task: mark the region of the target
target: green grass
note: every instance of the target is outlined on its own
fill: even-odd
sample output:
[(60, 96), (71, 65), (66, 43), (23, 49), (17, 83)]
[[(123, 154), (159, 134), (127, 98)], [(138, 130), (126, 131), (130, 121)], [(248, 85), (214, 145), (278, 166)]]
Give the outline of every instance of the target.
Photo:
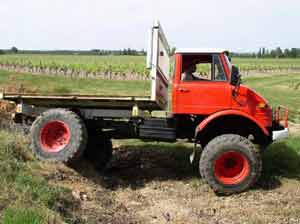
[(45, 223), (45, 220), (43, 216), (37, 209), (29, 208), (10, 208), (6, 210), (3, 219), (3, 224), (41, 224)]
[(59, 217), (58, 210), (60, 204), (67, 204), (72, 198), (70, 190), (58, 187), (50, 186), (46, 180), (40, 176), (36, 174), (36, 170), (39, 169), (39, 164), (32, 158), (28, 152), (28, 141), (23, 135), (10, 133), (5, 131), (0, 131), (0, 177), (1, 181), (0, 196), (0, 218), (2, 219), (2, 223), (20, 223), (24, 224), (41, 223), (45, 223), (48, 218), (55, 215)]
[(296, 123), (300, 123), (300, 74), (290, 74), (292, 75), (282, 74), (284, 75), (279, 75), (260, 77), (254, 76), (256, 77), (249, 77), (243, 78), (244, 84), (254, 89), (263, 96), (269, 101), (271, 105), (276, 106), (282, 105), (288, 107), (290, 112), (290, 120)]
[(281, 176), (291, 178), (300, 178), (300, 137), (293, 136), (285, 140), (275, 142), (270, 146), (268, 148), (264, 154), (263, 161), (263, 172), (265, 176)]
[(4, 71), (0, 71), (0, 89), (3, 89), (7, 92), (17, 92), (24, 91), (28, 93), (55, 94), (83, 94), (102, 95), (125, 96), (150, 96), (150, 82), (144, 81), (129, 81), (107, 80), (96, 79), (78, 78), (63, 77), (59, 76), (39, 75), (26, 74)]

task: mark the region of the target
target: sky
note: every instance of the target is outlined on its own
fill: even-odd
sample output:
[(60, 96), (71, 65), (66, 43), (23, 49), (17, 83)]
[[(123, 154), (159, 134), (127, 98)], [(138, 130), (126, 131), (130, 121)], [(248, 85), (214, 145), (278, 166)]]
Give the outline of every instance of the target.
[(283, 48), (300, 47), (300, 31), (299, 27), (300, 17), (300, 0), (294, 0), (180, 0), (73, 0), (0, 0), (0, 49), (6, 49), (15, 46), (19, 49), (46, 50), (56, 50), (69, 49), (78, 50), (101, 49), (121, 49), (125, 48), (146, 49), (147, 45), (147, 31), (154, 20), (158, 19), (162, 25), (170, 45), (177, 48), (185, 47), (208, 48), (212, 47), (223, 48), (238, 52), (257, 51), (261, 47), (274, 48), (279, 46)]

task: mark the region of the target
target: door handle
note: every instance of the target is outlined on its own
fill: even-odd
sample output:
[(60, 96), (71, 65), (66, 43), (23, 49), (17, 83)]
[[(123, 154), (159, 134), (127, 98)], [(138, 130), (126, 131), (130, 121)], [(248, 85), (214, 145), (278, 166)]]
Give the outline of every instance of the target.
[(183, 88), (179, 88), (179, 91), (183, 93), (190, 92), (190, 90), (188, 89)]

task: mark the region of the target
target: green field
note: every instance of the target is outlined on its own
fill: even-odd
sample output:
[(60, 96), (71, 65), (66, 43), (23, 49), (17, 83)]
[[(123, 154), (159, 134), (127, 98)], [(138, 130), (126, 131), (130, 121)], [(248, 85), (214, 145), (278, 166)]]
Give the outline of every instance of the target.
[(111, 73), (116, 74), (134, 74), (147, 75), (148, 71), (145, 65), (145, 57), (139, 56), (89, 56), (67, 55), (26, 55), (13, 54), (9, 55), (0, 55), (0, 65), (10, 65), (18, 67), (22, 67), (35, 68), (43, 70), (49, 69), (57, 71), (62, 71), (68, 73), (77, 73), (81, 72), (92, 73), (102, 73), (107, 74)]
[[(77, 75), (81, 73), (85, 75), (90, 74), (95, 74), (93, 75), (102, 74), (106, 75), (113, 74), (137, 74), (145, 77), (149, 72), (146, 68), (146, 58), (143, 56), (90, 56), (68, 55), (60, 55), (16, 54), (8, 54), (6, 55), (0, 55), (0, 65), (15, 67), (16, 69), (27, 68), (31, 71), (46, 73), (52, 72), (50, 73), (58, 72), (71, 75)], [(300, 59), (285, 59), (287, 58), (274, 59), (238, 58), (233, 58), (233, 63), (239, 66), (242, 72), (253, 71), (277, 70), (292, 69), (300, 69)]]
[(19, 73), (4, 71), (0, 71), (0, 88), (5, 92), (20, 92), (27, 93), (54, 94), (83, 94), (100, 95), (127, 96), (150, 96), (150, 81), (143, 81), (133, 80), (129, 81), (107, 80), (98, 79), (76, 78), (64, 77), (60, 76), (42, 75), (36, 75)]

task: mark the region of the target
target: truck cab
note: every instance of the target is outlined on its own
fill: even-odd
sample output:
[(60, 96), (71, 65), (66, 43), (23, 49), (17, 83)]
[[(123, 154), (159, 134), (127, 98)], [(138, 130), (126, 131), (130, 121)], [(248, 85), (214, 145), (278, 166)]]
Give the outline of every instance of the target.
[(218, 111), (222, 109), (230, 108), (231, 100), (231, 86), (229, 82), (230, 78), (230, 72), (231, 68), (226, 64), (227, 56), (221, 51), (216, 50), (184, 49), (180, 49), (176, 51), (175, 57), (176, 63), (176, 68), (173, 80), (173, 97), (172, 102), (174, 114), (210, 114)]
[[(266, 146), (275, 140), (281, 137), (286, 137), (288, 132), (286, 121), (283, 125), (276, 121), (278, 130), (274, 130), (274, 126), (273, 111), (267, 100), (250, 88), (241, 84), (241, 76), (237, 67), (232, 64), (227, 50), (219, 49), (178, 49), (175, 53), (175, 69), (173, 78), (172, 101), (172, 113), (178, 120), (189, 117), (198, 123), (195, 129), (199, 141), (204, 146), (214, 137), (223, 133), (235, 133), (247, 137), (251, 136), (256, 143)], [(287, 111), (283, 120), (287, 120)], [(189, 130), (190, 134), (195, 130)], [(177, 130), (182, 130), (183, 126)]]

